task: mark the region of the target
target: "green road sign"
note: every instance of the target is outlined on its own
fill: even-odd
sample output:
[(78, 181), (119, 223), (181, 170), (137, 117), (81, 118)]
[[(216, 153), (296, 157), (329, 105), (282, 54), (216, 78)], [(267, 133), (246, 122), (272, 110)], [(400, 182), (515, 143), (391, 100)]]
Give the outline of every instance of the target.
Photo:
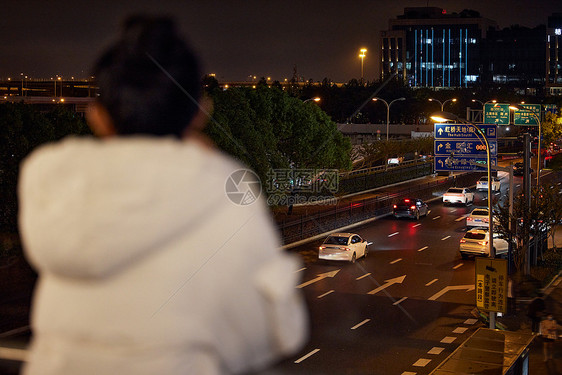
[(509, 104), (498, 104), (488, 103), (484, 105), (484, 123), (487, 124), (505, 125), (509, 125), (510, 121), (510, 113)]
[(520, 104), (526, 110), (518, 110), (520, 109), (514, 111), (514, 125), (538, 125), (537, 118), (540, 119), (541, 113), (541, 104)]

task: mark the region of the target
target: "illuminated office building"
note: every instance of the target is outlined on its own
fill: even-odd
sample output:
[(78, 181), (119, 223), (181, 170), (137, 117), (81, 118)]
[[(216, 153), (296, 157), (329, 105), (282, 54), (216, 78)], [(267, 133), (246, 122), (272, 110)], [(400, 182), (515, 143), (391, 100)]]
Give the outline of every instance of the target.
[(460, 13), (449, 14), (443, 9), (435, 7), (405, 8), (404, 14), (389, 20), (389, 29), (381, 32), (381, 78), (395, 75), (406, 82), (410, 87), (428, 87), (437, 88), (468, 87), (480, 82), (482, 68), (481, 49), (482, 41), (486, 38), (488, 30), (498, 30), (497, 22), (481, 17), (478, 12), (471, 10), (465, 10)]
[(549, 17), (546, 30), (546, 66), (546, 88), (548, 93), (552, 95), (562, 95), (562, 13), (556, 13)]

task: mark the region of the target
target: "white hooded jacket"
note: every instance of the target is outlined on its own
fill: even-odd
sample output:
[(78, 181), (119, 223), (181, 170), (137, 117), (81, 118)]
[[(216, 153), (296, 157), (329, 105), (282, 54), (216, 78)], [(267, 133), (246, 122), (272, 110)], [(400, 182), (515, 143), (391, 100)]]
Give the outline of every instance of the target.
[(245, 205), (234, 204), (225, 193), (225, 184), (230, 175), (243, 167), (224, 155), (195, 141), (180, 141), (170, 138), (114, 137), (109, 139), (71, 138), (37, 149), (23, 164), (20, 179), (20, 228), (26, 255), (39, 274), (32, 309), (33, 342), (24, 374), (228, 374), (254, 370), (299, 349), (308, 334), (304, 304), (296, 289), (298, 261), (279, 249), (280, 243), (262, 199)]

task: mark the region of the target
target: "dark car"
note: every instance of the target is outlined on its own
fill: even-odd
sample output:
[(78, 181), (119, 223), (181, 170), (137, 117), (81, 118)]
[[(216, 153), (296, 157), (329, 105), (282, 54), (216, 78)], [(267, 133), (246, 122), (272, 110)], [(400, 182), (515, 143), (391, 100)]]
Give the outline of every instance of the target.
[(429, 212), (428, 205), (420, 199), (414, 198), (405, 198), (393, 205), (393, 214), (396, 218), (405, 217), (418, 219), (422, 216), (426, 216)]
[[(523, 176), (524, 174), (524, 163), (522, 162), (518, 162), (513, 165), (513, 172), (514, 176)], [(530, 173), (533, 173), (533, 169), (531, 167), (530, 169)]]

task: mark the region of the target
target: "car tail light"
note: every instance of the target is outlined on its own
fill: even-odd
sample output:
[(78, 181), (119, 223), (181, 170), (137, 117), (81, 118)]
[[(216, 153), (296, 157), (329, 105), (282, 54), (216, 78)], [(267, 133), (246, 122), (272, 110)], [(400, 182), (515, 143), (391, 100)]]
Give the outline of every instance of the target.
[(322, 250), (326, 248), (325, 246), (321, 246), (320, 245), (319, 250)]
[(467, 222), (470, 222), (474, 220), (472, 217), (467, 217)]
[(482, 246), (486, 246), (488, 243), (488, 241), (478, 241), (478, 244)]
[(416, 206), (415, 205), (411, 205), (413, 206), (410, 206), (410, 210), (415, 210)]
[(460, 240), (460, 243), (465, 243), (466, 241), (464, 238)]
[(396, 209), (397, 207), (396, 203), (395, 205), (394, 203), (393, 208)]
[(340, 247), (339, 249), (341, 250), (350, 251), (350, 248), (346, 247)]
[(409, 199), (405, 199), (404, 201), (405, 203), (409, 203), (411, 201)]

